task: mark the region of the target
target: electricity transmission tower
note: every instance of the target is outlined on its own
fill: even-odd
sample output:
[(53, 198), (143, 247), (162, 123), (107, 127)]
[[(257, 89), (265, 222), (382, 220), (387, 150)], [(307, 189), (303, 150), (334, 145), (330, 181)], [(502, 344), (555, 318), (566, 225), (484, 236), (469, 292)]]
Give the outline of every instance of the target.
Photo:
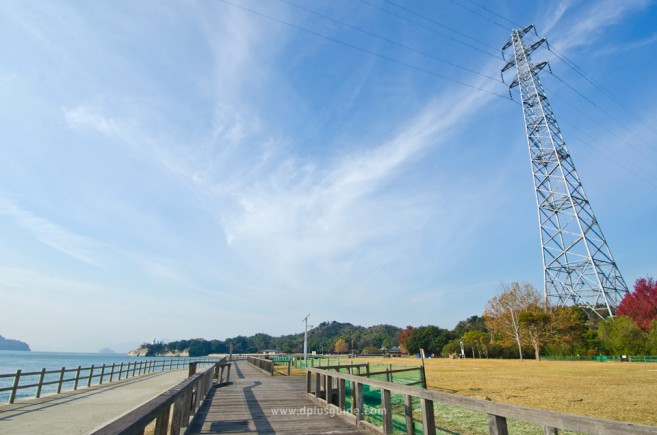
[(509, 88), (519, 87), (523, 111), (538, 209), (544, 271), (544, 294), (547, 301), (556, 306), (571, 304), (585, 308), (601, 317), (613, 316), (618, 305), (628, 291), (627, 286), (616, 264), (586, 195), (538, 74), (548, 62), (532, 63), (530, 55), (545, 42), (544, 37), (526, 46), (523, 37), (535, 27), (531, 25), (525, 28), (513, 30), (510, 40), (502, 48), (503, 55), (508, 49), (512, 49), (512, 57), (502, 69), (502, 74), (514, 66), (517, 72)]

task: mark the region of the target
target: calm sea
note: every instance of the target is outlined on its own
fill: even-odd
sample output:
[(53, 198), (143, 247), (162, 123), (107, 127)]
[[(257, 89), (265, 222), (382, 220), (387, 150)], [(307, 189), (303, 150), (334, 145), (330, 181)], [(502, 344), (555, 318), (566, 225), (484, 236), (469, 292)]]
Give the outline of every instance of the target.
[[(152, 358), (146, 357), (132, 357), (122, 354), (75, 353), (39, 352), (9, 351), (0, 351), (0, 374), (15, 374), (19, 368), (23, 373), (30, 372), (40, 372), (44, 367), (47, 371), (54, 370), (59, 370), (63, 367), (74, 369), (80, 366), (84, 367), (108, 365), (140, 361), (171, 359), (163, 357)], [(35, 389), (18, 390), (17, 398), (26, 397), (34, 397)], [(9, 378), (0, 378), (0, 388), (12, 387), (13, 377)], [(22, 378), (21, 384), (25, 384), (38, 382), (38, 376)], [(9, 392), (0, 392), (0, 405), (7, 403)], [(52, 385), (43, 387), (43, 394), (55, 391), (56, 386)], [(46, 376), (46, 381), (58, 379), (58, 374)], [(63, 389), (71, 389), (73, 385), (65, 385)], [(187, 360), (187, 358), (174, 358), (174, 361), (178, 360)], [(71, 373), (67, 373), (66, 378), (72, 377)]]

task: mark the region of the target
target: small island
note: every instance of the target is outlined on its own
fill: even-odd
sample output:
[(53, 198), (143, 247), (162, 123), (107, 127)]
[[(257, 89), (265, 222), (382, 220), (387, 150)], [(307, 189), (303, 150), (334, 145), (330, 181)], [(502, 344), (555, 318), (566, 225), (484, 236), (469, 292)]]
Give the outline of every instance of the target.
[(31, 350), (28, 344), (19, 340), (13, 339), (7, 339), (0, 335), (0, 350), (19, 351), (31, 351)]
[(117, 353), (113, 350), (107, 347), (104, 348), (98, 351), (98, 353), (107, 354), (113, 354)]

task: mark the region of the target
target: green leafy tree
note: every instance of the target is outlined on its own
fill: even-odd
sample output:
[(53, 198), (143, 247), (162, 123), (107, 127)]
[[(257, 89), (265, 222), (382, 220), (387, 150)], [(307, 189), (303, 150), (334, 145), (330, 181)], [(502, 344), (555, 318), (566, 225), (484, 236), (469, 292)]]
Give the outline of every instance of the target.
[(647, 336), (646, 348), (648, 354), (653, 355), (657, 355), (657, 320), (653, 320), (649, 328)]
[(640, 355), (645, 353), (646, 349), (646, 335), (628, 316), (617, 316), (615, 317), (606, 319), (600, 322), (598, 326), (598, 335), (602, 345), (606, 351), (614, 355)]
[(488, 330), (485, 323), (485, 318), (475, 315), (470, 317), (465, 320), (459, 321), (455, 327), (453, 333), (458, 337), (463, 337), (466, 332), (471, 331), (476, 331), (487, 332)]
[(420, 349), (424, 349), (427, 355), (440, 355), (443, 347), (454, 337), (451, 331), (431, 325), (429, 326), (424, 326), (414, 329), (407, 340), (406, 345), (409, 353), (418, 353)]
[(489, 334), (485, 332), (474, 330), (470, 330), (465, 332), (462, 339), (464, 346), (467, 350), (472, 352), (472, 357), (475, 358), (475, 350), (481, 359), (483, 353), (486, 358), (488, 358), (488, 343), (490, 340)]

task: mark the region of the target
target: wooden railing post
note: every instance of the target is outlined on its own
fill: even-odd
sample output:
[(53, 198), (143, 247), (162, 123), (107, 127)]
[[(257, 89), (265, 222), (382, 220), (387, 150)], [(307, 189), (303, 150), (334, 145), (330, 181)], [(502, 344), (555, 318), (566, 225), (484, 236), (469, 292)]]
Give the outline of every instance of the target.
[(341, 410), (345, 410), (346, 404), (346, 383), (345, 379), (339, 379), (338, 382), (338, 406)]
[[(364, 410), (363, 384), (357, 381), (355, 385), (356, 395), (356, 406), (354, 410), (356, 417), (358, 422), (363, 420)], [(353, 387), (353, 382), (352, 385)]]
[(40, 398), (44, 380), (45, 378), (46, 372), (46, 368), (43, 368), (41, 372), (35, 396), (35, 398)]
[(62, 367), (61, 370), (58, 385), (57, 390), (57, 394), (60, 394), (62, 389), (63, 382), (65, 374), (65, 367)]
[(10, 404), (13, 404), (15, 399), (20, 380), (21, 375), (22, 371), (21, 369), (18, 369), (14, 378), (14, 380), (10, 394), (9, 401)]
[(118, 380), (121, 380), (122, 378), (123, 371), (123, 367), (124, 363), (122, 362), (121, 361), (119, 369), (119, 373)]
[(77, 390), (80, 376), (81, 368), (80, 364), (77, 368), (74, 383), (74, 390)]
[(315, 373), (315, 397), (319, 399), (321, 394), (321, 376), (319, 373)]
[(194, 375), (196, 373), (197, 369), (197, 362), (190, 362), (189, 364), (188, 377), (190, 377)]
[(309, 394), (311, 393), (312, 375), (310, 371), (306, 371), (306, 393)]
[(325, 379), (325, 401), (327, 405), (332, 403), (332, 377), (326, 374)]
[(103, 383), (104, 377), (106, 366), (104, 363), (102, 366), (100, 378), (99, 385), (102, 385)]
[(407, 435), (415, 435), (415, 430), (413, 414), (413, 409), (412, 396), (408, 395), (404, 395), (404, 405), (406, 425), (406, 431)]
[(87, 387), (90, 387), (92, 383), (94, 369), (94, 365), (92, 364), (90, 368), (89, 374), (87, 382)]
[(112, 366), (110, 376), (109, 382), (111, 383), (113, 380), (115, 369), (115, 363), (113, 363)]
[(162, 412), (156, 419), (155, 428), (153, 434), (156, 435), (167, 435), (168, 431), (170, 412), (171, 406), (167, 406)]
[(428, 399), (421, 399), (421, 405), (423, 424), (423, 431), (424, 435), (434, 435), (436, 431), (434, 410), (433, 401)]
[(492, 435), (508, 435), (508, 431), (506, 418), (496, 415), (492, 414), (488, 414), (489, 432)]
[(383, 413), (382, 417), (383, 429), (383, 433), (386, 435), (390, 435), (393, 433), (392, 422), (392, 408), (391, 395), (390, 390), (382, 389), (381, 394), (382, 411)]

